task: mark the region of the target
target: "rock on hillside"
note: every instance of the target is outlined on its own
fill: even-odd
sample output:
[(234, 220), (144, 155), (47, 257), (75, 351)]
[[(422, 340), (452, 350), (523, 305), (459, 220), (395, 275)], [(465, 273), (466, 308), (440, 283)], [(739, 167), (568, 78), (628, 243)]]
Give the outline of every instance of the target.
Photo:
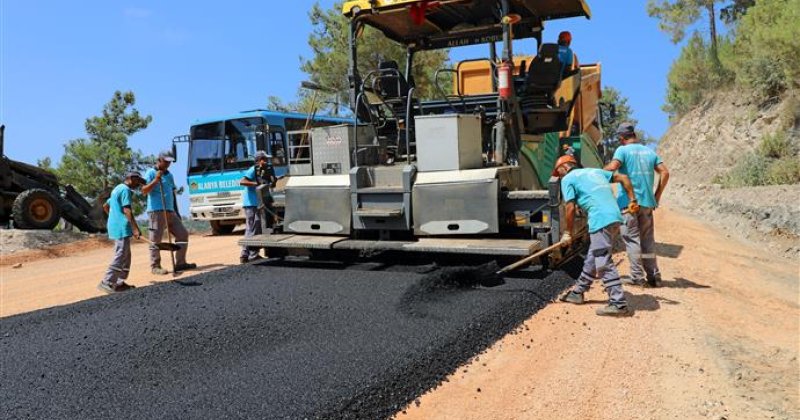
[(670, 169), (672, 177), (666, 196), (665, 204), (683, 209), (710, 221), (740, 237), (762, 243), (791, 257), (800, 256), (800, 185), (728, 188), (713, 183), (716, 177), (727, 173), (742, 155), (757, 148), (763, 136), (791, 127), (790, 135), (800, 138), (800, 100), (791, 97), (763, 106), (750, 102), (737, 92), (723, 92), (713, 96), (674, 123), (659, 143), (658, 151)]

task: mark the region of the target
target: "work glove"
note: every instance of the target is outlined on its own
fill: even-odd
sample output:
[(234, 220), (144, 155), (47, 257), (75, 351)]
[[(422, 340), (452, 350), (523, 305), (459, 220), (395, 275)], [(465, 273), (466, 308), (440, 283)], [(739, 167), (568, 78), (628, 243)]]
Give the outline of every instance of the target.
[(637, 201), (636, 200), (632, 200), (629, 204), (627, 208), (628, 212), (633, 215), (638, 213), (640, 209), (640, 207)]
[(563, 245), (567, 245), (571, 243), (572, 242), (572, 238), (569, 232), (567, 231), (565, 231), (562, 235), (560, 242)]

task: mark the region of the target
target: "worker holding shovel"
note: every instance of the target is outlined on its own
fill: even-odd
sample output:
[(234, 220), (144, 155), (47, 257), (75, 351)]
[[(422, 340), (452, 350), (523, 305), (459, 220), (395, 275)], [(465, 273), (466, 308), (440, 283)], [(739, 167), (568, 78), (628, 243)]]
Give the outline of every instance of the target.
[[(669, 180), (669, 171), (660, 157), (651, 149), (640, 143), (633, 124), (625, 122), (618, 126), (616, 133), (619, 138), (621, 146), (617, 148), (613, 156), (613, 160), (603, 168), (608, 171), (616, 171), (629, 177), (634, 188), (641, 210), (636, 214), (625, 213), (621, 229), (622, 237), (625, 243), (630, 264), (631, 278), (623, 278), (623, 282), (644, 287), (658, 287), (661, 282), (661, 274), (657, 264), (655, 244), (653, 212), (657, 206)], [(625, 194), (619, 194), (617, 201), (620, 209), (626, 208), (629, 200)], [(659, 174), (658, 185), (654, 193), (655, 173)]]
[(149, 220), (149, 232), (151, 269), (153, 274), (163, 275), (169, 273), (161, 265), (160, 248), (156, 245), (161, 242), (165, 229), (181, 245), (176, 252), (173, 252), (173, 273), (196, 268), (196, 264), (186, 262), (186, 257), (188, 245), (188, 232), (184, 226), (177, 212), (175, 185), (172, 173), (168, 170), (174, 159), (171, 152), (165, 151), (160, 153), (155, 167), (146, 171), (144, 178), (147, 183), (142, 188), (142, 192), (147, 195), (147, 208)]
[(130, 271), (131, 261), (131, 237), (139, 238), (141, 233), (132, 210), (132, 191), (137, 189), (145, 183), (140, 173), (134, 171), (127, 174), (124, 181), (113, 189), (109, 198), (103, 207), (108, 216), (107, 229), (109, 239), (115, 240), (114, 253), (112, 261), (103, 279), (98, 286), (99, 290), (109, 293), (122, 292), (135, 287), (125, 283)]
[(561, 178), (561, 192), (566, 205), (566, 228), (560, 241), (565, 245), (571, 244), (574, 231), (574, 222), (576, 210), (576, 202), (588, 215), (588, 231), (590, 238), (589, 248), (582, 272), (573, 288), (561, 297), (561, 301), (577, 304), (584, 304), (584, 293), (588, 291), (595, 279), (601, 278), (604, 287), (609, 296), (609, 304), (605, 307), (598, 309), (596, 313), (602, 316), (626, 316), (632, 314), (627, 304), (619, 274), (612, 260), (612, 244), (623, 220), (610, 184), (618, 182), (622, 185), (630, 200), (627, 211), (635, 214), (639, 210), (630, 180), (627, 176), (593, 168), (578, 168), (577, 160), (573, 156), (565, 155), (558, 159), (552, 175)]
[[(259, 204), (257, 186), (266, 184), (273, 185), (276, 180), (274, 170), (268, 164), (268, 160), (272, 157), (263, 151), (257, 151), (254, 158), (256, 163), (248, 170), (240, 181), (240, 185), (245, 187), (246, 191), (243, 198), (243, 207), (245, 214), (245, 220), (246, 224), (244, 237), (248, 238), (262, 233), (262, 226), (261, 219), (266, 216), (258, 210)], [(259, 255), (259, 248), (243, 246), (240, 255), (240, 263), (244, 264), (261, 258)], [(265, 203), (267, 206), (272, 204), (266, 202), (271, 199), (271, 195)]]

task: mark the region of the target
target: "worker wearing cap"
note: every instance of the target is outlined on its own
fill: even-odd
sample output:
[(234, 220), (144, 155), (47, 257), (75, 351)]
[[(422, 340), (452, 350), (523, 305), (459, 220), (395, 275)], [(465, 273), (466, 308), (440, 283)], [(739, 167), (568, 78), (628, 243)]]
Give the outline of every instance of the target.
[(562, 67), (562, 74), (565, 74), (578, 67), (577, 59), (574, 53), (570, 47), (572, 39), (571, 33), (568, 31), (563, 31), (559, 33), (558, 40), (558, 57)]
[(100, 290), (109, 293), (120, 292), (135, 288), (125, 283), (129, 275), (131, 263), (131, 236), (139, 238), (141, 233), (132, 210), (132, 191), (137, 189), (145, 183), (140, 173), (135, 171), (127, 173), (124, 181), (113, 189), (109, 198), (103, 206), (104, 210), (108, 215), (107, 226), (108, 238), (114, 240), (114, 255), (104, 277), (98, 286)]
[[(621, 146), (616, 149), (611, 162), (606, 165), (604, 169), (610, 171), (617, 171), (630, 177), (641, 210), (635, 214), (627, 213), (623, 215), (624, 219), (621, 231), (630, 263), (631, 275), (629, 279), (625, 279), (626, 283), (657, 288), (662, 279), (657, 263), (655, 245), (653, 211), (658, 205), (669, 178), (669, 172), (662, 160), (654, 151), (640, 143), (633, 124), (624, 121), (617, 129), (616, 133), (619, 138)], [(626, 194), (619, 194), (617, 201), (620, 209), (626, 208), (629, 202)], [(656, 171), (659, 175), (659, 183), (654, 193), (653, 189)]]
[(631, 199), (630, 211), (634, 213), (638, 210), (632, 186), (627, 176), (593, 168), (578, 168), (577, 160), (572, 156), (566, 155), (558, 158), (552, 175), (561, 178), (561, 192), (566, 205), (566, 228), (561, 239), (563, 245), (571, 244), (574, 233), (574, 222), (576, 210), (576, 202), (588, 215), (588, 231), (590, 238), (589, 248), (582, 272), (573, 288), (561, 297), (562, 301), (577, 304), (584, 304), (584, 294), (590, 287), (596, 278), (600, 278), (609, 297), (609, 306), (598, 309), (596, 314), (606, 316), (625, 316), (631, 314), (626, 301), (620, 277), (612, 260), (612, 244), (623, 219), (617, 206), (611, 186), (613, 182), (620, 182)]
[(175, 159), (170, 151), (165, 151), (160, 153), (155, 167), (148, 169), (145, 173), (144, 178), (147, 183), (142, 188), (142, 192), (147, 195), (147, 209), (149, 221), (150, 256), (151, 270), (153, 274), (163, 275), (168, 273), (161, 265), (161, 258), (159, 248), (154, 244), (161, 242), (166, 227), (180, 245), (176, 255), (176, 264), (173, 270), (177, 272), (196, 268), (196, 264), (186, 262), (186, 257), (188, 245), (188, 232), (182, 222), (177, 210), (175, 182), (172, 173), (168, 170), (171, 164)]
[[(258, 150), (255, 155), (255, 164), (246, 172), (240, 181), (240, 185), (244, 186), (246, 190), (243, 199), (243, 207), (245, 214), (245, 237), (251, 237), (262, 233), (261, 220), (262, 216), (258, 210), (259, 204), (257, 186), (267, 184), (273, 185), (275, 179), (274, 170), (267, 164), (272, 157), (264, 151)], [(240, 263), (244, 264), (260, 258), (258, 248), (243, 246), (240, 255)], [(266, 190), (268, 197), (264, 197), (264, 206), (271, 206), (271, 196)]]

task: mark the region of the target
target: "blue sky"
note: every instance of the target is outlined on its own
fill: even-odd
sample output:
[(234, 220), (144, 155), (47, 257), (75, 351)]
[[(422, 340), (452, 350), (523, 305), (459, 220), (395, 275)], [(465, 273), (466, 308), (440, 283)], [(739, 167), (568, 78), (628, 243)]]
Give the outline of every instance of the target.
[[(97, 114), (116, 90), (134, 90), (140, 111), (153, 116), (152, 126), (131, 138), (131, 146), (150, 154), (169, 147), (172, 136), (186, 133), (192, 120), (266, 106), (270, 94), (289, 100), (294, 99), (299, 84), (306, 76), (298, 70), (300, 56), (310, 56), (307, 38), (311, 28), (306, 14), (314, 0), (270, 1), (141, 1), (127, 2), (89, 0), (76, 2), (28, 0), (0, 0), (0, 121), (7, 126), (5, 154), (16, 159), (35, 163), (36, 159), (48, 156), (57, 161), (67, 140), (84, 136), (84, 119)], [(646, 15), (643, 1), (589, 1), (594, 17), (590, 20), (580, 18), (551, 22), (545, 28), (545, 38), (552, 41), (562, 29), (573, 32), (573, 47), (582, 63), (600, 61), (603, 65), (603, 83), (618, 88), (628, 97), (642, 128), (658, 138), (668, 129), (668, 118), (661, 110), (669, 65), (679, 52), (657, 28), (657, 22)], [(455, 59), (485, 56), (485, 48), (454, 50)], [(180, 183), (185, 182), (185, 156), (181, 156), (175, 169)], [(332, 0), (324, 0), (322, 6), (334, 4)]]

